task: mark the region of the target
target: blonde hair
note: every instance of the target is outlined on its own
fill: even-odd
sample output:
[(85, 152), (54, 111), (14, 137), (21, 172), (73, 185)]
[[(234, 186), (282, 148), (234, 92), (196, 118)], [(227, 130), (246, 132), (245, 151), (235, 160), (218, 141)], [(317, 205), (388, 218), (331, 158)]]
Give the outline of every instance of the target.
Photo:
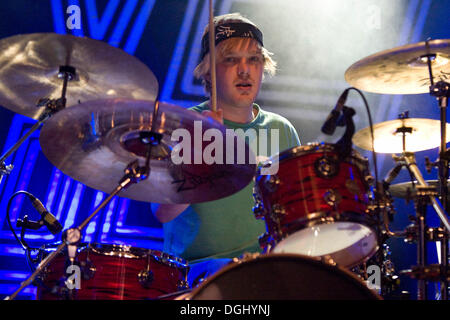
[[(194, 70), (194, 75), (197, 79), (201, 79), (205, 89), (209, 93), (212, 85), (205, 78), (210, 72), (210, 53), (208, 52)], [(253, 40), (248, 38), (230, 38), (217, 46), (216, 55), (219, 60), (225, 56), (231, 49), (241, 47), (247, 42)], [(255, 24), (248, 19), (244, 17), (239, 13), (232, 13), (219, 16), (213, 18), (214, 27), (225, 23), (238, 22), (247, 23), (256, 26)], [(260, 50), (263, 57), (264, 72), (272, 76), (276, 73), (276, 68), (277, 64), (271, 57), (273, 54), (263, 47), (258, 43), (256, 47)], [(204, 28), (203, 37), (208, 31), (208, 25)]]

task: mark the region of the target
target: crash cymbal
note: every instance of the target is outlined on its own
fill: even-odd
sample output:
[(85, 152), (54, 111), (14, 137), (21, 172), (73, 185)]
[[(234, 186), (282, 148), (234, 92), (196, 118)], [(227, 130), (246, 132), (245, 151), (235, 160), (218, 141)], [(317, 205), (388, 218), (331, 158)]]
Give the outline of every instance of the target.
[[(441, 138), (440, 135), (440, 120), (416, 118), (400, 119), (383, 122), (373, 125), (375, 151), (379, 153), (403, 153), (403, 136), (401, 131), (406, 131), (405, 138), (406, 152), (416, 152), (431, 149), (439, 146)], [(370, 126), (360, 130), (354, 135), (352, 140), (355, 145), (366, 150), (372, 151), (372, 146)], [(450, 130), (450, 126), (447, 122), (447, 130)], [(450, 136), (447, 136), (447, 142), (450, 141)]]
[(53, 33), (34, 33), (14, 36), (0, 40), (0, 105), (15, 112), (37, 120), (45, 108), (35, 106), (41, 98), (57, 99), (61, 97), (63, 80), (59, 75), (60, 66), (69, 66), (75, 68), (75, 77), (68, 82), (66, 97), (66, 107), (90, 100), (118, 98), (116, 97), (147, 100), (155, 100), (158, 90), (158, 83), (153, 73), (141, 62), (121, 49), (113, 47), (103, 42), (97, 40)]
[[(408, 199), (414, 196), (416, 192), (418, 184), (417, 180), (413, 182), (409, 181), (410, 182), (406, 182), (390, 185), (389, 187), (389, 191), (391, 195), (395, 197)], [(437, 180), (426, 180), (427, 184), (431, 187), (436, 188), (436, 191), (438, 191), (439, 185), (439, 181)], [(450, 186), (450, 179), (447, 184), (449, 188)]]
[(431, 54), (436, 56), (432, 62), (433, 78), (435, 82), (442, 80), (447, 81), (450, 73), (450, 39), (444, 39), (442, 40), (432, 40), (428, 42), (429, 46), (428, 49), (425, 42), (410, 44), (383, 51), (369, 56), (355, 63), (348, 68), (345, 73), (345, 78), (348, 83), (357, 88), (369, 92), (387, 94), (412, 94), (429, 93), (430, 80), (426, 56), (424, 55)]
[[(131, 186), (121, 192), (119, 196), (145, 202), (166, 203), (195, 203), (216, 200), (233, 194), (248, 185), (256, 171), (254, 156), (246, 144), (238, 144), (238, 138), (225, 139), (226, 128), (220, 123), (207, 118), (196, 112), (165, 103), (159, 103), (159, 115), (152, 131), (154, 102), (150, 101), (123, 99), (90, 101), (62, 110), (45, 122), (40, 134), (40, 142), (44, 155), (65, 174), (90, 187), (108, 193), (112, 192), (122, 177), (128, 164), (137, 159), (142, 166), (145, 162), (147, 147), (144, 141), (146, 133), (153, 131), (163, 135), (160, 145), (152, 149), (149, 178)], [(219, 143), (214, 155), (225, 164), (217, 164), (220, 160), (208, 165), (206, 156), (214, 154), (205, 148), (210, 145), (212, 140), (203, 141), (202, 138), (206, 131), (214, 136), (214, 141)], [(248, 161), (237, 161), (237, 157), (242, 151), (246, 153)], [(186, 156), (185, 161), (181, 163), (181, 158)], [(237, 146), (242, 149), (236, 151)]]

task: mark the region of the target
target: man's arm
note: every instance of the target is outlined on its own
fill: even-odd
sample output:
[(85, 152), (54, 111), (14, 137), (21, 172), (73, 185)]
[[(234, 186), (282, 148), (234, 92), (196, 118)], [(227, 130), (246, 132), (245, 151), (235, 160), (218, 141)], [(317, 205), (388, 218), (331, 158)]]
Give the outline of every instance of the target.
[(168, 222), (174, 219), (179, 215), (185, 210), (188, 208), (189, 204), (160, 204), (152, 203), (151, 207), (153, 213), (158, 220), (159, 222), (164, 223)]

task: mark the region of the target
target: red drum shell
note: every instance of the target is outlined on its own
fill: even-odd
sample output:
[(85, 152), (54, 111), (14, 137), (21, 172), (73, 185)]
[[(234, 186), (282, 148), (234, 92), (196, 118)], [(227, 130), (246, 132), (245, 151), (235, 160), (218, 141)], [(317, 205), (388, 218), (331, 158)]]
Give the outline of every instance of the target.
[[(63, 299), (86, 300), (138, 300), (155, 299), (161, 296), (179, 291), (187, 282), (187, 266), (182, 259), (174, 257), (160, 251), (155, 250), (135, 248), (119, 245), (90, 244), (81, 248), (77, 255), (75, 264), (80, 266), (82, 275), (80, 289), (68, 290), (64, 282), (67, 277), (65, 271), (68, 266), (67, 252), (59, 254), (45, 269), (37, 291), (37, 300), (59, 300)], [(139, 274), (149, 269), (153, 280), (145, 284), (139, 281)]]
[[(265, 209), (264, 218), (266, 222), (268, 233), (278, 240), (292, 232), (318, 218), (339, 219), (341, 214), (348, 213), (364, 218), (368, 204), (368, 185), (365, 179), (368, 175), (368, 165), (367, 161), (354, 152), (350, 158), (339, 160), (338, 154), (333, 145), (327, 144), (318, 144), (292, 148), (283, 152), (278, 156), (278, 160), (271, 159), (273, 163), (278, 162), (278, 171), (275, 175), (276, 184), (268, 183), (272, 176), (266, 175), (259, 175), (255, 182), (256, 194)], [(323, 159), (333, 160), (337, 167), (337, 172), (327, 177), (319, 172), (318, 167)], [(326, 200), (330, 191), (338, 199), (333, 205)], [(281, 213), (274, 212), (276, 208), (281, 209)]]

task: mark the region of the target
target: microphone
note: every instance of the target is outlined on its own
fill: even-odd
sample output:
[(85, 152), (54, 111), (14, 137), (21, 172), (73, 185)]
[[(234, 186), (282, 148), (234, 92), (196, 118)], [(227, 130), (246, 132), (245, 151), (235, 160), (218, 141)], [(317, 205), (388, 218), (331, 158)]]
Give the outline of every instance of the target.
[(28, 194), (31, 200), (33, 207), (38, 211), (41, 216), (43, 222), (52, 234), (56, 234), (62, 231), (63, 227), (53, 214), (50, 213), (44, 206), (41, 201), (32, 195)]
[(390, 170), (383, 181), (383, 186), (386, 191), (389, 187), (392, 181), (397, 177), (401, 170), (403, 166), (403, 164), (399, 163), (394, 168)]
[(331, 111), (324, 123), (321, 129), (322, 132), (328, 135), (332, 135), (334, 132), (338, 123), (339, 117), (341, 113), (345, 103), (347, 99), (348, 93), (350, 89), (348, 88), (342, 93), (337, 102), (334, 109)]

